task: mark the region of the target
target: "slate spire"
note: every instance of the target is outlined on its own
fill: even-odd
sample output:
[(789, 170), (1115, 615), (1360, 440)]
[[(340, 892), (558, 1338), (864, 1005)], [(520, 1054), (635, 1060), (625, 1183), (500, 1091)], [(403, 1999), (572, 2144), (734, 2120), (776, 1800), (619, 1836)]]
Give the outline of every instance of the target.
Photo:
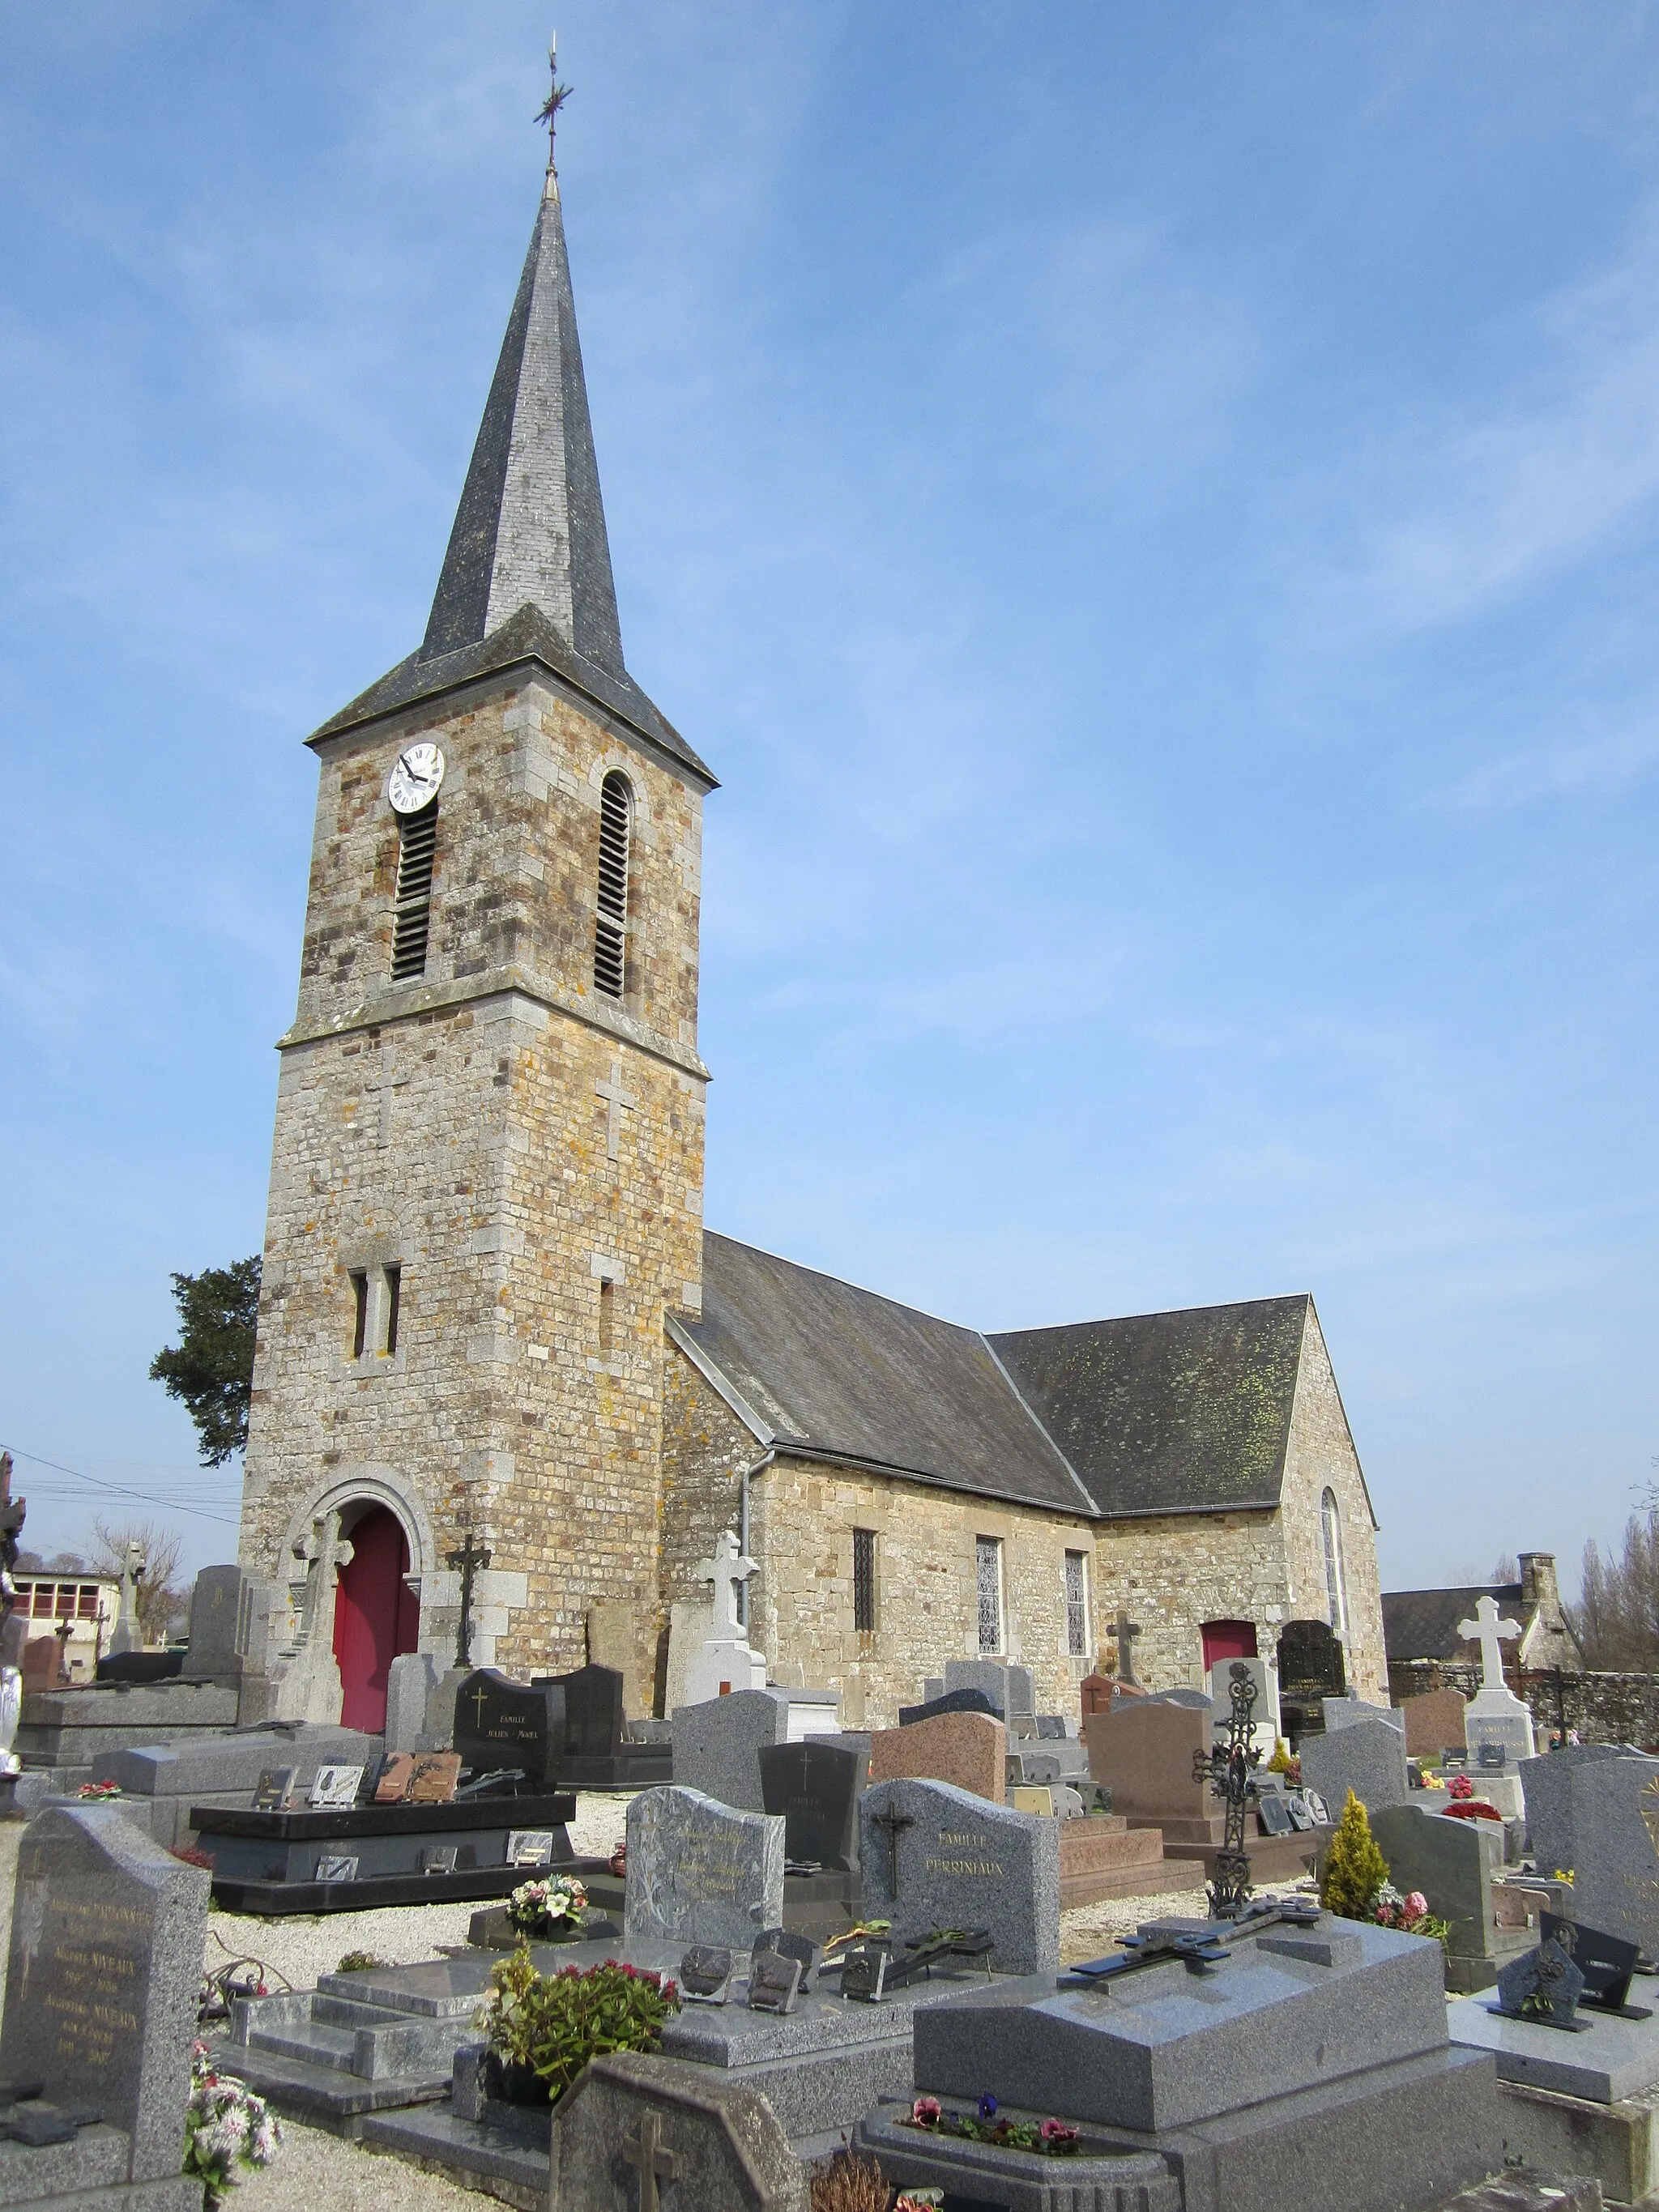
[(427, 661), (479, 641), (528, 604), (538, 610), (576, 655), (615, 678), (625, 676), (613, 580), (575, 319), (558, 185), (550, 160), (529, 249), (467, 475), (418, 659)]

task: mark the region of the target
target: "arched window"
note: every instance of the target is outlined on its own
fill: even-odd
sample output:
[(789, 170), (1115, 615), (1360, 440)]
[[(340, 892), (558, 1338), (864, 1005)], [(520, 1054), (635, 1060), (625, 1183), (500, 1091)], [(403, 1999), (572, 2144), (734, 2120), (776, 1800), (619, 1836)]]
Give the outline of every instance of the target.
[(1337, 1637), (1346, 1642), (1347, 1632), (1346, 1606), (1340, 1510), (1334, 1492), (1328, 1486), (1322, 1498), (1322, 1522), (1328, 1598), (1331, 1629)]
[(399, 817), (399, 850), (395, 892), (392, 978), (394, 981), (423, 975), (427, 963), (438, 809), (436, 798), (417, 812)]
[(605, 775), (601, 787), (599, 860), (592, 976), (596, 990), (619, 1000), (624, 994), (628, 887), (633, 793), (627, 780), (618, 770)]

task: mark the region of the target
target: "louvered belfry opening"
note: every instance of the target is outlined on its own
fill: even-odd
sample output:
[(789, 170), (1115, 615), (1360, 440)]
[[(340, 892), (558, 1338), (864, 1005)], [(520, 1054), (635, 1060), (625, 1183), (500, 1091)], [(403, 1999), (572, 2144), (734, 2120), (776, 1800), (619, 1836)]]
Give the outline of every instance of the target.
[(620, 1001), (624, 995), (627, 908), (632, 795), (628, 781), (621, 773), (613, 769), (605, 776), (601, 789), (599, 864), (593, 969), (595, 989)]
[(395, 895), (392, 976), (393, 981), (421, 976), (426, 970), (439, 801), (434, 799), (428, 806), (401, 819), (399, 854)]

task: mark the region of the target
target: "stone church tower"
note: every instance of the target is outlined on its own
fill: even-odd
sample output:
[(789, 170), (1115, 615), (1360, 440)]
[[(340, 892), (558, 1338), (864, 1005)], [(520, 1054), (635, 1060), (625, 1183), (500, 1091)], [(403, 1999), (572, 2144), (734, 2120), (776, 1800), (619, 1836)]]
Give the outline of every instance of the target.
[(626, 672), (575, 324), (557, 183), (551, 167), (421, 647), (311, 737), (320, 778), (296, 1018), (280, 1043), (281, 1066), (241, 1536), (241, 1565), (260, 1594), (248, 1635), (276, 1715), (380, 1723), (390, 1658), (414, 1648), (453, 1661), (460, 1605), (453, 1556), (469, 1541), (491, 1556), (475, 1580), (471, 1656), (520, 1674), (582, 1663), (588, 1640), (653, 1670), (666, 1317), (700, 1312), (705, 1070), (696, 1053), (701, 804), (714, 779)]

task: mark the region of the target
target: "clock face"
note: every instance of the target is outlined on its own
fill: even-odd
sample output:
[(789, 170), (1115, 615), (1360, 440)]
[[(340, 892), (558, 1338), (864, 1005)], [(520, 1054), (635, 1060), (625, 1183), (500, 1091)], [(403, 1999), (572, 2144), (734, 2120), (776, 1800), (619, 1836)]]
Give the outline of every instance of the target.
[(412, 813), (426, 806), (436, 796), (445, 772), (445, 757), (435, 743), (421, 742), (407, 747), (396, 761), (388, 782), (388, 795), (392, 806), (400, 813)]

